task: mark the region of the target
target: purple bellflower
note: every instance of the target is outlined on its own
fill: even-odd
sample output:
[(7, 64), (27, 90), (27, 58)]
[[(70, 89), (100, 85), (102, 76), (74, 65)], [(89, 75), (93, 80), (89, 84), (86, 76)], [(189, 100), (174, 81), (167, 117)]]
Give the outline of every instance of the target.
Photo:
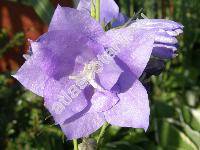
[[(132, 20), (132, 18), (128, 20), (128, 16), (127, 18), (124, 14), (118, 12), (119, 9), (116, 8), (116, 4), (114, 0), (110, 0), (105, 2), (102, 0), (101, 7), (99, 8), (106, 8), (101, 14), (101, 23), (104, 21), (105, 24), (111, 22), (113, 28), (127, 26), (132, 25), (130, 26), (135, 26), (136, 28), (155, 29), (159, 30), (157, 35), (156, 35), (154, 44), (151, 56), (151, 61), (149, 61), (147, 66), (143, 73), (145, 73), (149, 75), (159, 75), (164, 68), (165, 68), (164, 61), (164, 60), (173, 58), (177, 56), (177, 52), (178, 42), (175, 37), (182, 33), (183, 26), (182, 25), (174, 22), (174, 25), (171, 20), (155, 19), (140, 19)], [(82, 11), (85, 11), (90, 12), (90, 0), (80, 0), (80, 2), (77, 8), (78, 9)], [(108, 2), (109, 4), (105, 3)]]
[[(145, 19), (139, 20), (124, 28), (114, 29), (105, 32), (99, 23), (91, 17), (87, 11), (80, 9), (84, 7), (89, 10), (88, 0), (81, 0), (78, 8), (81, 10), (58, 6), (56, 9), (50, 24), (48, 32), (42, 35), (38, 40), (30, 42), (31, 48), (31, 54), (14, 76), (18, 80), (28, 89), (40, 96), (44, 97), (44, 104), (54, 118), (55, 122), (60, 126), (69, 140), (76, 138), (86, 137), (97, 130), (106, 122), (116, 126), (148, 129), (149, 123), (149, 118), (150, 112), (148, 96), (146, 90), (139, 80), (152, 54), (153, 55), (165, 58), (174, 54), (164, 54), (175, 50), (173, 45), (177, 43), (176, 37), (182, 30), (183, 26), (175, 22), (167, 20)], [(102, 1), (101, 6), (102, 20), (109, 22), (113, 17), (118, 16), (118, 8), (115, 3), (111, 0), (104, 2)], [(117, 56), (113, 57), (113, 51), (118, 51)], [(107, 52), (102, 59), (97, 59)], [(102, 9), (106, 7), (112, 10)]]

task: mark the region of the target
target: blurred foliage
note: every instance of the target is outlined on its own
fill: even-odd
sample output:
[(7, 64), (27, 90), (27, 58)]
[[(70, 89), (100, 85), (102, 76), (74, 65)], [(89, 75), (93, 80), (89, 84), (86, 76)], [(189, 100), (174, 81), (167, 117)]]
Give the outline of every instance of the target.
[[(144, 14), (150, 18), (158, 18), (165, 17), (180, 22), (185, 26), (184, 30), (184, 34), (180, 39), (180, 55), (171, 61), (166, 62), (166, 69), (161, 75), (151, 78), (152, 92), (150, 96), (151, 110), (151, 119), (150, 126), (146, 134), (142, 129), (119, 128), (121, 127), (109, 126), (107, 129), (100, 149), (105, 150), (167, 150), (196, 150), (200, 149), (200, 65), (200, 21), (198, 17), (200, 14), (200, 5), (199, 0), (147, 0), (136, 1), (134, 0), (118, 0), (117, 3), (121, 5), (120, 10), (130, 17), (140, 9), (144, 7)], [(0, 149), (14, 150), (17, 149), (35, 150), (72, 149), (72, 142), (66, 142), (63, 134), (59, 128), (53, 125), (53, 122), (48, 113), (43, 106), (42, 99), (32, 93), (25, 90), (22, 86), (13, 82), (9, 72), (7, 73), (1, 73), (0, 78)], [(46, 0), (26, 0), (20, 0), (20, 2), (38, 8), (38, 14), (45, 22), (49, 22), (49, 19), (53, 10), (51, 4)], [(6, 32), (1, 31), (0, 38), (0, 46), (9, 49), (14, 45), (23, 44), (16, 42), (23, 35), (19, 33), (8, 43)], [(91, 136), (97, 139), (98, 131)], [(1, 56), (6, 51), (1, 49)], [(86, 143), (82, 143), (89, 147), (93, 147)], [(89, 140), (85, 139), (84, 142)]]
[(24, 42), (24, 33), (20, 32), (15, 34), (13, 38), (10, 41), (8, 35), (6, 31), (2, 29), (1, 31), (0, 29), (0, 50), (1, 48), (0, 54), (0, 58), (3, 57), (4, 54), (8, 51), (17, 46), (19, 46), (23, 44)]
[(49, 24), (54, 10), (52, 3), (48, 0), (7, 0), (10, 1), (17, 2), (22, 4), (25, 5), (33, 7), (33, 8), (37, 14), (44, 22), (48, 24), (48, 22)]
[(54, 125), (52, 120), (49, 118), (49, 114), (46, 111), (43, 106), (42, 99), (28, 91), (24, 90), (18, 83), (13, 84), (12, 78), (9, 73), (2, 73), (0, 76), (0, 99), (1, 103), (0, 114), (0, 150), (5, 148), (9, 150), (17, 149), (38, 149), (42, 150), (45, 149), (52, 150), (57, 149), (63, 149), (64, 145), (63, 140), (63, 134), (60, 129), (59, 129)]

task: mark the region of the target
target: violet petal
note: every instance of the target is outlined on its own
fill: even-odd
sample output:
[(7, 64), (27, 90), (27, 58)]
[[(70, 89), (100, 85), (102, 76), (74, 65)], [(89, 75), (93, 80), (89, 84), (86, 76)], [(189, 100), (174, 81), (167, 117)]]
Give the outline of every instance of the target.
[(81, 117), (71, 122), (67, 122), (63, 124), (60, 125), (63, 131), (67, 137), (68, 140), (76, 139), (89, 136), (91, 134), (97, 130), (103, 125), (105, 121), (104, 116), (102, 113), (87, 113)]
[(127, 91), (123, 93), (118, 94), (120, 100), (114, 107), (109, 110), (105, 112), (104, 112), (106, 120), (107, 121), (111, 124), (114, 125), (124, 127), (142, 128), (146, 131), (149, 125), (149, 119), (150, 111), (148, 97), (146, 90), (142, 84), (137, 80), (136, 79), (132, 87)]

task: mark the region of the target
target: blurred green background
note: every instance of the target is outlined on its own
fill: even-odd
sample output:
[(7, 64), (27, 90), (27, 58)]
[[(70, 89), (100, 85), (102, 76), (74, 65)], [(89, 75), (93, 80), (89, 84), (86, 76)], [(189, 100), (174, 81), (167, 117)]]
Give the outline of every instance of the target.
[[(144, 8), (144, 14), (149, 18), (165, 18), (174, 20), (180, 22), (185, 26), (183, 35), (179, 39), (180, 43), (179, 56), (171, 61), (166, 62), (166, 69), (161, 75), (151, 77), (152, 91), (150, 95), (151, 111), (151, 119), (150, 126), (147, 133), (139, 129), (134, 129), (114, 127), (109, 127), (106, 131), (102, 145), (100, 149), (105, 150), (177, 150), (200, 150), (200, 18), (200, 0), (116, 0), (120, 7), (121, 12), (125, 13), (127, 16), (131, 16), (141, 8)], [(0, 76), (0, 149), (15, 150), (54, 150), (73, 149), (72, 143), (66, 141), (64, 136), (60, 129), (55, 125), (49, 114), (43, 105), (43, 99), (24, 89), (18, 82), (14, 81), (10, 74), (14, 73), (17, 69), (1, 69)], [(0, 64), (3, 63), (2, 59), (7, 59), (7, 54), (13, 55), (14, 49), (24, 48), (25, 41), (27, 40), (23, 31), (19, 32), (14, 32), (13, 36), (9, 36), (9, 32), (4, 26), (0, 30)], [(9, 4), (15, 5), (17, 2), (22, 8), (27, 6), (32, 9), (45, 26), (49, 22), (54, 9), (55, 3), (49, 0), (13, 0)], [(22, 57), (23, 52), (19, 51), (18, 57)], [(98, 133), (91, 135), (95, 138)], [(0, 0), (0, 7), (3, 3)]]

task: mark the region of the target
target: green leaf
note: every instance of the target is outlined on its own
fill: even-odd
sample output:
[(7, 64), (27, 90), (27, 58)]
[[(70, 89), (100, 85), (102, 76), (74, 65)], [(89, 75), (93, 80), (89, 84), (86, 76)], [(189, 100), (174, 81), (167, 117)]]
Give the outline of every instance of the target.
[(194, 130), (200, 131), (200, 110), (198, 109), (193, 109), (186, 106), (184, 106), (182, 107), (183, 117), (186, 123), (190, 125)]
[(51, 17), (52, 17), (54, 8), (53, 7), (49, 0), (31, 0), (32, 4), (33, 7), (38, 16), (46, 23), (50, 23)]
[(183, 129), (186, 135), (195, 143), (198, 148), (199, 150), (200, 148), (200, 133), (190, 128), (191, 127), (186, 124), (184, 124), (184, 129)]
[(159, 120), (158, 122), (158, 126), (159, 142), (161, 145), (161, 146), (166, 148), (167, 149), (176, 149), (193, 150), (197, 150), (197, 148), (193, 142), (182, 132), (172, 124), (170, 123), (166, 120)]

